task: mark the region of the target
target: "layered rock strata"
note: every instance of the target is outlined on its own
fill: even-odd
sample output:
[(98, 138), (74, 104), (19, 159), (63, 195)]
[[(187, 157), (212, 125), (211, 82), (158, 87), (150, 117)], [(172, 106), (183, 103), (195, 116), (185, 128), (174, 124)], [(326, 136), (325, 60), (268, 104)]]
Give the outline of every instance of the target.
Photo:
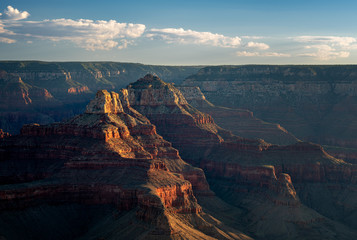
[(177, 87), (181, 92), (190, 105), (202, 112), (206, 113), (212, 116), (217, 124), (225, 129), (230, 130), (234, 134), (242, 137), (254, 139), (263, 139), (273, 144), (284, 145), (292, 144), (300, 141), (280, 125), (265, 122), (255, 117), (251, 111), (243, 109), (232, 108), (216, 106), (207, 100), (203, 93), (201, 91), (199, 87)]
[[(167, 237), (171, 236), (200, 239), (249, 239), (249, 237), (233, 229), (227, 235), (223, 227), (205, 221), (211, 217), (203, 212), (195, 197), (194, 192), (203, 196), (212, 195), (207, 184), (203, 171), (188, 164), (181, 159), (177, 150), (156, 133), (156, 129), (148, 119), (129, 106), (127, 89), (117, 93), (102, 90), (98, 92), (95, 99), (88, 104), (86, 112), (66, 122), (47, 125), (30, 124), (23, 127), (20, 135), (5, 138), (0, 143), (1, 170), (0, 175), (0, 221), (3, 223), (0, 228), (0, 234), (7, 238), (20, 238), (22, 231), (13, 231), (11, 218), (17, 217), (19, 210), (23, 212), (23, 222), (16, 223), (17, 229), (30, 232), (28, 238), (44, 237), (59, 240), (64, 233), (69, 238), (85, 234), (79, 229), (68, 228), (63, 230), (62, 235), (54, 236), (45, 229), (30, 228), (39, 216), (46, 218), (46, 213), (31, 214), (32, 209), (51, 209), (55, 219), (48, 219), (48, 224), (54, 224), (65, 216), (61, 209), (73, 208), (77, 210), (87, 206), (88, 210), (95, 206), (115, 206), (109, 208), (119, 221), (108, 216), (110, 226), (123, 222), (136, 225), (137, 230), (122, 233), (125, 239)], [(106, 235), (114, 239), (123, 238), (115, 235), (115, 229), (107, 229), (95, 233), (98, 239)], [(93, 214), (92, 227), (101, 228), (101, 220), (97, 218), (99, 213)], [(193, 222), (181, 219), (178, 214), (198, 218)], [(201, 229), (200, 225), (210, 225), (214, 230)], [(59, 232), (63, 226), (52, 228)], [(72, 221), (75, 211), (68, 221)], [(88, 215), (78, 213), (80, 217)], [(85, 219), (77, 220), (86, 222)]]
[(189, 105), (180, 91), (171, 84), (166, 83), (156, 76), (151, 75), (147, 75), (128, 86), (128, 97), (131, 106), (149, 118), (160, 130), (161, 134), (175, 146), (184, 146), (189, 147), (193, 145), (199, 145), (204, 146), (217, 144), (223, 141), (223, 137), (228, 138), (234, 137), (231, 133), (217, 126), (211, 116), (201, 112)]
[(307, 141), (311, 141), (322, 144), (350, 148), (356, 148), (355, 136), (356, 132), (356, 106), (357, 84), (356, 79), (357, 67), (352, 65), (348, 66), (285, 66), (263, 65), (249, 65), (245, 66), (226, 66), (208, 67), (201, 69), (198, 73), (187, 78), (183, 85), (199, 87), (203, 92), (209, 101), (220, 106), (249, 109), (259, 118), (269, 122), (278, 123), (300, 139)]
[(34, 122), (45, 124), (66, 120), (83, 112), (88, 103), (99, 89), (106, 89), (118, 91), (134, 80), (148, 73), (155, 73), (163, 77), (168, 77), (174, 81), (179, 83), (188, 76), (198, 71), (201, 67), (155, 66), (131, 63), (99, 62), (50, 62), (28, 61), (0, 61), (0, 128), (12, 134), (18, 134), (23, 125)]
[[(347, 190), (343, 185), (356, 185), (356, 166), (334, 158), (326, 153), (320, 145), (302, 142), (285, 146), (272, 145), (261, 140), (253, 140), (235, 136), (217, 126), (209, 115), (202, 113), (188, 104), (181, 92), (172, 85), (165, 83), (157, 77), (149, 75), (128, 86), (129, 100), (132, 106), (140, 112), (146, 115), (157, 127), (159, 133), (172, 141), (174, 147), (179, 149), (181, 155), (189, 162), (204, 169), (210, 183), (216, 193), (226, 201), (237, 207), (242, 207), (251, 213), (257, 228), (252, 229), (252, 235), (264, 238), (273, 238), (279, 235), (287, 237), (290, 233), (286, 229), (293, 228), (295, 232), (293, 239), (298, 239), (299, 234), (308, 234), (303, 230), (299, 229), (299, 224), (319, 226), (327, 230), (329, 224), (337, 226), (339, 221), (348, 226), (354, 226), (354, 221), (348, 222), (344, 221), (343, 217), (332, 217), (326, 211), (331, 207), (336, 205), (341, 199), (332, 196), (329, 204), (325, 205), (323, 209), (319, 209), (325, 216), (316, 212), (316, 202), (307, 200), (307, 196), (312, 195), (316, 197), (315, 191), (305, 187), (309, 185), (319, 184), (327, 188), (338, 186), (344, 188), (335, 192)], [(275, 232), (270, 230), (269, 223), (263, 219), (259, 219), (260, 213), (254, 210), (260, 203), (264, 211), (272, 211), (269, 217), (277, 223), (286, 226), (285, 230)], [(273, 211), (281, 211), (292, 216), (288, 219), (275, 219)], [(335, 232), (343, 239), (348, 239), (340, 229)], [(357, 201), (349, 202), (343, 200), (343, 204), (357, 206)], [(261, 234), (258, 230), (260, 225), (267, 226)], [(197, 116), (204, 116), (205, 121), (197, 121)], [(293, 184), (298, 186), (296, 191)], [(311, 232), (309, 236), (316, 234)], [(303, 198), (299, 197), (300, 193)]]
[(0, 94), (1, 95), (0, 102), (0, 111), (11, 110), (24, 110), (31, 107), (36, 106), (40, 108), (56, 107), (60, 105), (60, 102), (55, 99), (49, 92), (47, 89), (36, 87), (30, 85), (25, 83), (21, 78), (17, 76), (12, 74), (8, 74), (3, 72), (0, 76), (0, 87), (1, 85)]

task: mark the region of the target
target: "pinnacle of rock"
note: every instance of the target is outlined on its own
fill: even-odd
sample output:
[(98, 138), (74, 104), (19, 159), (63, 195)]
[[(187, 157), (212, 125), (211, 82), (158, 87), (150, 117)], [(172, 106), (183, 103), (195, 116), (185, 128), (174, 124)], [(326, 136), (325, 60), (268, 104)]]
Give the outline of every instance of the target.
[(93, 113), (97, 114), (110, 113), (116, 114), (117, 113), (123, 112), (123, 108), (121, 102), (119, 98), (119, 94), (114, 92), (109, 93), (107, 90), (99, 90), (96, 95), (94, 99), (87, 105), (85, 113)]
[(170, 85), (166, 83), (157, 76), (151, 74), (147, 74), (142, 78), (139, 79), (135, 82), (129, 85), (130, 88), (139, 89), (144, 89), (148, 88), (159, 89)]

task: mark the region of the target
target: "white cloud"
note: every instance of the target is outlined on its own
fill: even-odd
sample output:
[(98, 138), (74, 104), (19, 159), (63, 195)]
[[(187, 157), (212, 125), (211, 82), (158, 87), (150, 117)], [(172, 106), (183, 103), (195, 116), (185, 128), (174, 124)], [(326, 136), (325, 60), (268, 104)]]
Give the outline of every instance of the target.
[(240, 51), (236, 52), (237, 57), (238, 56), (251, 57), (255, 56), (259, 56), (259, 53), (257, 52), (251, 52), (243, 51)]
[(121, 43), (122, 44), (117, 47), (119, 49), (123, 49), (127, 48), (128, 45), (130, 45), (134, 44), (134, 41), (132, 40), (123, 39), (120, 41)]
[(105, 41), (98, 39), (87, 39), (89, 40), (85, 40), (84, 43), (85, 49), (94, 51), (95, 50), (109, 50), (117, 46), (118, 44), (119, 43), (112, 40), (103, 40)]
[(346, 50), (357, 50), (357, 44), (352, 44), (343, 48)]
[(305, 52), (297, 55), (299, 56), (308, 57), (312, 57), (322, 61), (332, 60), (338, 58), (349, 58), (350, 54), (349, 50), (357, 50), (357, 39), (353, 37), (328, 36), (299, 36), (297, 37), (293, 37), (289, 38), (297, 42), (306, 44), (308, 44), (304, 46)]
[(0, 20), (0, 34), (7, 32), (6, 31), (4, 28), (4, 26)]
[(326, 36), (300, 36), (296, 37), (293, 37), (291, 38), (298, 42), (314, 44), (329, 44), (333, 46), (337, 46), (346, 47), (357, 41), (356, 38), (350, 37), (327, 36)]
[(243, 36), (240, 38), (246, 39), (250, 39), (257, 40), (262, 39), (267, 37), (259, 36)]
[(299, 56), (308, 57), (313, 57), (320, 60), (329, 60), (339, 58), (345, 58), (349, 57), (350, 53), (346, 51), (338, 51), (330, 46), (325, 44), (320, 44), (322, 45), (317, 45), (305, 46), (305, 49), (308, 49), (317, 50), (313, 52), (304, 53), (299, 55)]
[(16, 41), (16, 40), (4, 37), (0, 37), (0, 42), (5, 43), (12, 44), (10, 43), (15, 43)]
[(230, 37), (219, 34), (208, 32), (201, 32), (190, 30), (186, 30), (182, 28), (165, 28), (163, 29), (152, 29), (145, 35), (149, 38), (154, 39), (156, 38), (161, 39), (169, 43), (193, 44), (202, 45), (207, 45), (219, 47), (235, 48), (241, 45), (241, 38), (237, 37)]
[(8, 9), (4, 11), (4, 14), (0, 14), (0, 17), (5, 20), (20, 20), (28, 18), (31, 15), (26, 11), (22, 11), (22, 12), (17, 9), (13, 8), (12, 6), (8, 6), (7, 8)]
[[(16, 35), (28, 38), (37, 38), (45, 40), (58, 41), (70, 41), (75, 43), (80, 47), (90, 50), (109, 50), (118, 46), (120, 41), (127, 38), (132, 39), (140, 37), (145, 32), (145, 25), (141, 24), (123, 23), (116, 22), (115, 20), (106, 21), (100, 20), (96, 21), (85, 19), (74, 20), (61, 18), (63, 19), (58, 19), (38, 21), (24, 21), (13, 23), (7, 23), (5, 27)], [(120, 46), (119, 49), (126, 47), (130, 41)]]
[(248, 42), (246, 45), (246, 47), (251, 48), (262, 50), (265, 50), (270, 48), (269, 45), (268, 45), (264, 43), (252, 42)]
[(289, 54), (273, 52), (262, 52), (264, 53), (257, 52), (239, 51), (235, 53), (237, 56), (250, 57), (290, 57), (291, 55)]
[[(31, 15), (26, 11), (20, 11), (10, 6), (0, 15), (0, 42), (11, 43), (17, 41), (13, 39), (24, 39), (28, 42), (32, 42), (36, 38), (44, 40), (59, 41), (69, 41), (73, 42), (82, 48), (89, 50), (109, 50), (114, 48), (123, 49), (133, 42), (125, 39), (134, 39), (142, 36), (145, 30), (145, 25), (141, 24), (125, 23), (119, 23), (114, 20), (106, 21), (100, 20), (96, 21), (85, 19), (74, 20), (61, 18), (62, 19), (57, 19), (38, 21), (17, 21), (25, 19)], [(12, 39), (8, 38), (10, 35)]]

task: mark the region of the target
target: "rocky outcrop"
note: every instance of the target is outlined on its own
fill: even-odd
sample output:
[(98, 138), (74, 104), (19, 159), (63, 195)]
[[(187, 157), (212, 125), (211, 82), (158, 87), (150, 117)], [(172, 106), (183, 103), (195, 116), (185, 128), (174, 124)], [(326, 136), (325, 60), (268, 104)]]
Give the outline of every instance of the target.
[[(295, 230), (300, 223), (311, 226), (315, 224), (327, 227), (329, 219), (320, 215), (312, 209), (305, 206), (308, 202), (304, 196), (301, 201), (299, 194), (307, 195), (312, 194), (309, 188), (301, 188), (301, 183), (305, 186), (309, 184), (321, 184), (325, 186), (337, 184), (356, 184), (356, 166), (334, 158), (326, 153), (320, 145), (302, 142), (284, 146), (273, 145), (261, 140), (248, 139), (235, 136), (220, 128), (213, 121), (203, 124), (194, 121), (194, 116), (202, 113), (185, 102), (177, 92), (174, 86), (165, 84), (161, 81), (157, 84), (151, 83), (159, 80), (151, 76), (147, 76), (128, 86), (129, 96), (134, 108), (147, 115), (151, 122), (156, 122), (158, 132), (168, 139), (172, 138), (173, 146), (179, 149), (181, 156), (189, 162), (203, 169), (211, 186), (217, 195), (237, 207), (242, 207), (253, 214), (252, 220), (261, 215), (253, 209), (260, 207), (261, 211), (286, 211), (292, 217), (288, 220), (276, 219), (273, 213), (270, 217), (278, 224), (287, 225)], [(274, 237), (276, 233), (266, 230), (263, 235), (259, 235), (259, 230), (255, 229), (253, 234), (257, 234), (262, 238)], [(193, 90), (206, 106), (211, 104), (203, 99), (197, 88)], [(207, 141), (206, 132), (216, 137), (216, 141)], [(257, 227), (259, 224), (270, 225), (264, 219), (257, 218)], [(171, 99), (159, 99), (163, 94), (167, 98), (174, 95)], [(288, 236), (288, 231), (278, 232), (282, 235)], [(191, 119), (191, 122), (181, 120), (186, 118)], [(295, 183), (299, 186), (298, 190), (294, 188)], [(188, 139), (197, 139), (191, 141), (188, 145)], [(309, 216), (303, 220), (300, 216)], [(340, 218), (336, 218), (337, 221), (344, 221)], [(154, 97), (147, 97), (151, 95), (157, 95)]]
[(91, 101), (87, 107), (86, 112), (87, 113), (91, 113), (96, 114), (96, 113), (100, 114), (111, 113), (115, 114), (123, 112), (123, 108), (121, 104), (121, 102), (119, 98), (119, 94), (114, 92), (108, 93), (110, 92), (104, 91), (98, 91), (96, 97), (95, 101)]
[(3, 72), (2, 77), (0, 80), (0, 96), (1, 94), (0, 103), (0, 108), (2, 111), (6, 110), (6, 111), (15, 109), (22, 110), (30, 109), (36, 106), (41, 108), (52, 107), (58, 106), (60, 103), (49, 93), (47, 89), (36, 87), (30, 85), (23, 82), (21, 78), (15, 75), (9, 74)]
[(151, 75), (147, 75), (128, 86), (128, 97), (131, 106), (149, 118), (151, 122), (155, 124), (159, 128), (159, 132), (168, 140), (173, 143), (173, 146), (179, 146), (182, 148), (188, 148), (194, 145), (204, 146), (218, 144), (223, 141), (223, 136), (228, 138), (232, 137), (231, 133), (220, 128), (215, 124), (211, 116), (201, 112), (189, 105), (180, 91), (171, 84), (166, 83), (156, 76)]
[[(168, 237), (172, 235), (193, 238), (192, 234), (202, 239), (213, 237), (219, 239), (233, 239), (220, 230), (224, 226), (206, 222), (200, 215), (207, 216), (202, 210), (194, 195), (213, 196), (206, 181), (203, 171), (188, 164), (181, 159), (176, 149), (156, 133), (156, 129), (149, 120), (131, 107), (127, 98), (128, 94), (126, 90), (116, 93), (103, 90), (97, 93), (96, 98), (89, 103), (85, 113), (65, 122), (46, 125), (33, 124), (24, 126), (20, 135), (5, 138), (0, 143), (1, 170), (0, 174), (0, 208), (2, 212), (16, 215), (19, 210), (25, 212), (48, 205), (60, 209), (60, 206), (71, 206), (75, 204), (82, 206), (96, 206), (113, 205), (120, 219), (125, 220), (125, 213), (135, 212), (133, 222), (140, 229), (141, 223), (150, 227), (143, 236), (149, 237), (157, 234)], [(213, 226), (217, 231), (199, 228), (201, 224)], [(183, 220), (176, 214), (184, 214), (195, 220)], [(26, 229), (27, 221), (17, 229)], [(184, 228), (193, 228), (189, 232), (178, 230)], [(1, 233), (10, 231), (0, 227)], [(15, 232), (5, 236), (18, 236)], [(7, 217), (0, 214), (0, 220)], [(12, 228), (5, 224), (6, 229)], [(240, 233), (236, 229), (232, 232)]]
[[(45, 124), (69, 119), (83, 112), (87, 104), (94, 96), (97, 90), (104, 89), (115, 90), (118, 92), (120, 88), (124, 87), (132, 81), (148, 73), (154, 73), (160, 76), (166, 77), (177, 83), (181, 82), (184, 78), (199, 70), (200, 67), (194, 67), (156, 66), (126, 63), (102, 62), (45, 62), (27, 61), (23, 62), (19, 61), (0, 61), (0, 128), (12, 134), (18, 134), (23, 124), (27, 124), (35, 122)], [(11, 78), (12, 84), (8, 83)]]
[[(185, 158), (206, 169), (205, 164), (212, 161), (217, 162), (223, 166), (227, 163), (239, 164), (239, 166), (250, 165), (257, 166), (268, 165), (272, 165), (279, 168), (282, 173), (289, 165), (296, 166), (307, 164), (332, 165), (349, 165), (328, 155), (321, 146), (303, 142), (292, 145), (284, 146), (277, 146), (269, 144), (261, 140), (257, 140), (247, 139), (235, 136), (217, 126), (209, 115), (202, 113), (188, 104), (186, 100), (178, 89), (171, 85), (164, 82), (156, 76), (149, 75), (128, 86), (129, 100), (132, 106), (140, 112), (145, 114), (152, 122), (156, 123), (159, 132), (167, 139), (172, 139), (173, 144), (181, 151)], [(306, 180), (302, 171), (300, 175), (294, 174), (293, 178)], [(198, 121), (196, 116), (202, 116), (207, 121)], [(220, 169), (216, 166), (211, 169)], [(310, 160), (305, 160), (307, 155)], [(198, 89), (192, 90), (197, 93)], [(220, 177), (225, 174), (219, 173)]]
[(78, 94), (89, 93), (90, 91), (90, 89), (86, 86), (76, 86), (78, 87), (74, 87), (68, 88), (68, 93), (71, 94), (76, 94), (74, 95)]
[(345, 160), (345, 161), (350, 163), (357, 164), (357, 149), (353, 148), (347, 148), (332, 146), (324, 146), (324, 147), (328, 153), (336, 158)]
[(0, 130), (0, 139), (1, 139), (11, 136), (9, 133), (5, 132), (1, 129)]

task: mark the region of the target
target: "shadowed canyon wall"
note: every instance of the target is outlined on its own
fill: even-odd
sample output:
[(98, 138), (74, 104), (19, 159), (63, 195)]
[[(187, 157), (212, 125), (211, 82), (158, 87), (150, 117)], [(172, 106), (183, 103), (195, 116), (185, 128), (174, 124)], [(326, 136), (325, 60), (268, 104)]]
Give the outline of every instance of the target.
[(68, 119), (83, 112), (87, 104), (94, 96), (97, 90), (102, 89), (115, 90), (119, 90), (147, 73), (151, 73), (166, 78), (175, 83), (179, 83), (188, 76), (198, 71), (202, 67), (186, 66), (157, 66), (132, 63), (98, 62), (50, 62), (28, 61), (0, 61), (0, 128), (11, 133), (18, 133), (23, 124), (35, 122), (43, 124), (60, 121), (64, 119)]
[(355, 135), (357, 131), (356, 124), (357, 117), (356, 113), (357, 99), (357, 66), (255, 66), (247, 66), (207, 67), (202, 69), (198, 73), (187, 78), (182, 85), (198, 86), (210, 102), (222, 106), (249, 109), (258, 117), (269, 122), (278, 123), (296, 136), (301, 139), (329, 145), (356, 146)]

